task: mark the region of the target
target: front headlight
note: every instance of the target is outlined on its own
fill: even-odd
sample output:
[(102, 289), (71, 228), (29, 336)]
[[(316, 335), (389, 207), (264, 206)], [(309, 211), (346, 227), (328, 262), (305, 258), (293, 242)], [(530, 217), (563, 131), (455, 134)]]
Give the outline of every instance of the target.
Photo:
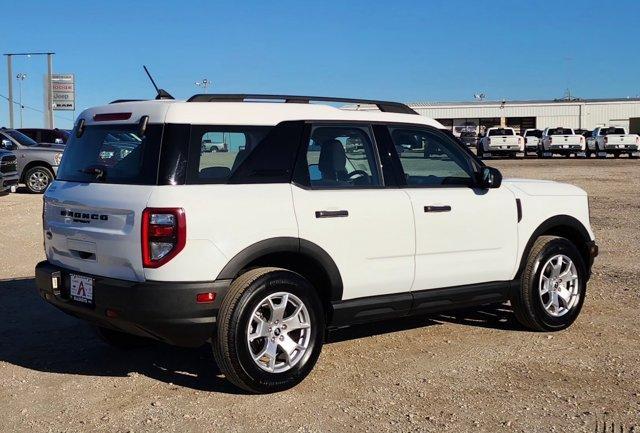
[(54, 156), (54, 161), (55, 165), (60, 165), (61, 160), (63, 155), (63, 153), (56, 153)]

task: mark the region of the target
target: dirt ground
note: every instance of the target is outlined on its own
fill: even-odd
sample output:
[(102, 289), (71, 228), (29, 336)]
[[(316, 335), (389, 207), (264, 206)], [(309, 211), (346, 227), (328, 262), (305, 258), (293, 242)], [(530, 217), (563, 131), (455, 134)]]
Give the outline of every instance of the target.
[(477, 309), (350, 328), (333, 332), (312, 374), (299, 386), (286, 392), (264, 396), (244, 395), (226, 383), (218, 371), (208, 349), (187, 350), (160, 345), (122, 353), (100, 342), (86, 324), (63, 314), (40, 299), (34, 290), (33, 267), (42, 258), (41, 197), (20, 193), (0, 198), (0, 369), (0, 432), (150, 432), (154, 431), (211, 432), (277, 431), (288, 432), (510, 432), (592, 432), (615, 423), (616, 431), (640, 431), (640, 193), (640, 162), (628, 160), (558, 160), (491, 161), (507, 176), (550, 179), (575, 183), (590, 193), (592, 223), (601, 250), (581, 316), (569, 330), (552, 334), (526, 332), (516, 324), (509, 307)]

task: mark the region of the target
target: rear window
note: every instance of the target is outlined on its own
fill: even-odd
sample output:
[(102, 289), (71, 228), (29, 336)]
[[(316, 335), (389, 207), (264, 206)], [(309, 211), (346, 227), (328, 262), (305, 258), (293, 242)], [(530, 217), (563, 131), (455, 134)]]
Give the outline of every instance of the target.
[(625, 133), (624, 129), (622, 128), (617, 128), (613, 127), (611, 128), (601, 129), (600, 135), (609, 135), (611, 134), (614, 135), (624, 135)]
[(73, 133), (69, 138), (61, 164), (58, 170), (58, 180), (92, 183), (95, 182), (121, 184), (139, 184), (152, 185), (157, 183), (159, 154), (163, 127), (159, 125), (148, 125), (144, 135), (140, 134), (138, 125), (88, 125), (79, 139)]
[(488, 135), (491, 136), (510, 136), (515, 135), (514, 131), (511, 129), (498, 128), (500, 129), (493, 129), (489, 130)]
[(532, 131), (525, 131), (525, 136), (530, 137), (534, 137), (541, 138), (542, 136), (542, 131), (538, 130), (534, 130)]
[(548, 130), (548, 134), (549, 136), (558, 135), (573, 135), (573, 130), (569, 128), (552, 128)]

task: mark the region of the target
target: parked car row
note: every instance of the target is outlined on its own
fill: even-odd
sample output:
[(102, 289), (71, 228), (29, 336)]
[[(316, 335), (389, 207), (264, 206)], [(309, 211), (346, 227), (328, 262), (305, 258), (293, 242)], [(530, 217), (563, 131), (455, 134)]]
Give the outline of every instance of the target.
[[(477, 155), (482, 158), (497, 156), (506, 156), (510, 157), (525, 156), (532, 153), (541, 158), (547, 158), (555, 155), (583, 157), (590, 157), (594, 155), (601, 158), (611, 155), (618, 157), (625, 154), (632, 158), (640, 157), (640, 136), (636, 134), (628, 134), (624, 127), (599, 127), (591, 131), (560, 127), (542, 129), (526, 129), (522, 136), (517, 134), (514, 128), (505, 127), (494, 127), (488, 129), (485, 135), (478, 139), (476, 145)], [(460, 141), (468, 145), (468, 141), (460, 137)]]

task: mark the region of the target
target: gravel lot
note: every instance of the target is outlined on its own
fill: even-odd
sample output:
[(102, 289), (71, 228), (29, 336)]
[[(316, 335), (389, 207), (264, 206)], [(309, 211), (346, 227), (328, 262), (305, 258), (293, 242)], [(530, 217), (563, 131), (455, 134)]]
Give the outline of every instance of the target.
[(54, 309), (35, 295), (33, 267), (42, 258), (41, 197), (18, 193), (0, 199), (2, 229), (0, 255), (0, 431), (104, 432), (199, 431), (387, 432), (463, 431), (592, 432), (605, 421), (625, 427), (625, 431), (640, 431), (640, 328), (639, 311), (640, 249), (640, 162), (629, 160), (557, 160), (492, 161), (507, 176), (551, 179), (575, 183), (590, 193), (592, 222), (601, 249), (582, 314), (572, 328), (556, 334), (529, 333), (518, 327), (508, 307), (455, 312), (443, 315), (356, 327), (333, 332), (312, 375), (298, 387), (283, 393), (266, 396), (241, 395), (220, 377), (208, 348), (186, 350), (159, 345), (122, 353), (101, 343), (87, 325)]

